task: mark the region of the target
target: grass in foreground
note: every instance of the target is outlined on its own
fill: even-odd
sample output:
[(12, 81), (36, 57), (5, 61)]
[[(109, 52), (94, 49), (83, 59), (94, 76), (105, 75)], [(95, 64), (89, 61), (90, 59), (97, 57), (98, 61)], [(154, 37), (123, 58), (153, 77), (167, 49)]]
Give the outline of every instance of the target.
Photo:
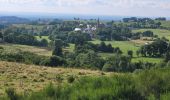
[(22, 100), (74, 100), (169, 100), (170, 98), (170, 78), (169, 73), (170, 75), (170, 71), (169, 67), (164, 69), (157, 69), (145, 70), (138, 72), (130, 74), (126, 73), (126, 74), (106, 76), (89, 76), (83, 77), (78, 80), (71, 81), (67, 84), (61, 84), (57, 86), (55, 86), (52, 84), (48, 85), (47, 87), (42, 90), (38, 92), (34, 92), (29, 95), (27, 94), (19, 96), (20, 95), (10, 95), (8, 90), (8, 98), (10, 98), (14, 97), (19, 98)]
[(102, 76), (103, 74), (105, 75), (109, 75), (112, 73), (105, 73), (98, 71), (85, 70), (81, 69), (63, 68), (55, 68), (39, 66), (30, 65), (15, 63), (0, 61), (0, 96), (1, 96), (5, 93), (5, 89), (12, 87), (16, 89), (18, 93), (27, 91), (28, 92), (37, 91), (43, 89), (46, 85), (50, 83), (50, 82), (56, 85), (57, 85), (60, 83), (67, 83), (67, 79), (71, 76), (72, 76), (76, 79), (80, 78), (78, 77), (89, 76)]

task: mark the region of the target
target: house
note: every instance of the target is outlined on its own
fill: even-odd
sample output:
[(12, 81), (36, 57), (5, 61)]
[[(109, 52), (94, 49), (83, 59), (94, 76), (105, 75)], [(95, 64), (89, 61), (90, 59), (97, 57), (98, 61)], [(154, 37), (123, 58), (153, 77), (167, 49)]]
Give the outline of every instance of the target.
[(75, 28), (74, 31), (79, 32), (77, 31), (82, 31), (81, 28)]

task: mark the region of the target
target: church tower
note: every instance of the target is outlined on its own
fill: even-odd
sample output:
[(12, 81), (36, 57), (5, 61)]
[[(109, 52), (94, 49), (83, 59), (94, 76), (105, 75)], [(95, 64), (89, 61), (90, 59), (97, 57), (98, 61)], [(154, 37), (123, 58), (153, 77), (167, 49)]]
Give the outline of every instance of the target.
[(100, 24), (100, 19), (98, 17), (97, 22), (97, 28), (99, 28)]

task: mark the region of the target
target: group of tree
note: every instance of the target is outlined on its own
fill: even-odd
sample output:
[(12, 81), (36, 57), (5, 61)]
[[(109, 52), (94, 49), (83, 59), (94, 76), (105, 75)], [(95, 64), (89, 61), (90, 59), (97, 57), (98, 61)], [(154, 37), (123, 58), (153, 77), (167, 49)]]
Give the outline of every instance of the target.
[(166, 18), (164, 17), (158, 17), (160, 18), (155, 18), (155, 20), (162, 21), (166, 21)]
[(167, 41), (164, 39), (158, 39), (152, 43), (148, 44), (145, 45), (141, 47), (139, 51), (138, 51), (141, 55), (147, 57), (145, 56), (154, 57), (160, 57), (164, 55), (165, 54), (170, 51), (170, 47), (168, 41)]
[(155, 34), (151, 31), (149, 30), (147, 31), (141, 32), (133, 33), (131, 39), (133, 40), (140, 39), (142, 37), (153, 37), (157, 38), (157, 35), (153, 35)]
[(116, 25), (114, 26), (113, 26), (105, 28), (101, 28), (97, 29), (96, 33), (98, 38), (103, 41), (108, 41), (115, 40), (119, 41), (128, 40), (128, 38), (130, 38), (132, 34), (131, 29), (128, 28), (128, 27), (121, 25)]
[(48, 41), (45, 39), (40, 40), (40, 41), (35, 38), (37, 37), (27, 34), (20, 34), (14, 33), (10, 33), (8, 34), (4, 34), (3, 37), (4, 42), (11, 43), (20, 44), (25, 45), (38, 46), (47, 47), (48, 45)]
[(71, 32), (69, 33), (68, 34), (68, 38), (67, 39), (68, 43), (73, 43), (77, 45), (78, 44), (82, 44), (86, 41), (91, 41), (92, 40), (90, 35), (86, 33), (78, 32)]
[(106, 44), (105, 42), (101, 42), (100, 44), (94, 44), (90, 42), (86, 42), (82, 45), (76, 45), (75, 48), (75, 53), (80, 53), (84, 52), (82, 53), (89, 51), (87, 50), (92, 50), (99, 53), (99, 52), (106, 53), (115, 53), (122, 54), (122, 52), (119, 47), (114, 47), (110, 44)]
[(128, 23), (130, 24), (127, 26), (134, 28), (162, 28), (161, 24), (162, 23), (158, 21), (166, 20), (166, 18), (156, 18), (155, 20), (150, 18), (140, 18), (132, 17), (130, 18), (123, 18), (123, 22)]

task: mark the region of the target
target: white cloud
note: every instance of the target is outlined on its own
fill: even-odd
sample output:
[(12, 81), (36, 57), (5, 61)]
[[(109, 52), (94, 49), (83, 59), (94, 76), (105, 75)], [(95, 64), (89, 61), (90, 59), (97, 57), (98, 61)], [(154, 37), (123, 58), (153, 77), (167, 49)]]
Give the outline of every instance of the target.
[[(0, 11), (19, 12), (40, 12), (63, 13), (68, 13), (87, 14), (95, 14), (114, 15), (136, 15), (136, 16), (140, 15), (147, 16), (145, 15), (152, 16), (170, 16), (170, 1), (168, 0), (0, 0)], [(169, 10), (169, 14), (168, 12)]]

